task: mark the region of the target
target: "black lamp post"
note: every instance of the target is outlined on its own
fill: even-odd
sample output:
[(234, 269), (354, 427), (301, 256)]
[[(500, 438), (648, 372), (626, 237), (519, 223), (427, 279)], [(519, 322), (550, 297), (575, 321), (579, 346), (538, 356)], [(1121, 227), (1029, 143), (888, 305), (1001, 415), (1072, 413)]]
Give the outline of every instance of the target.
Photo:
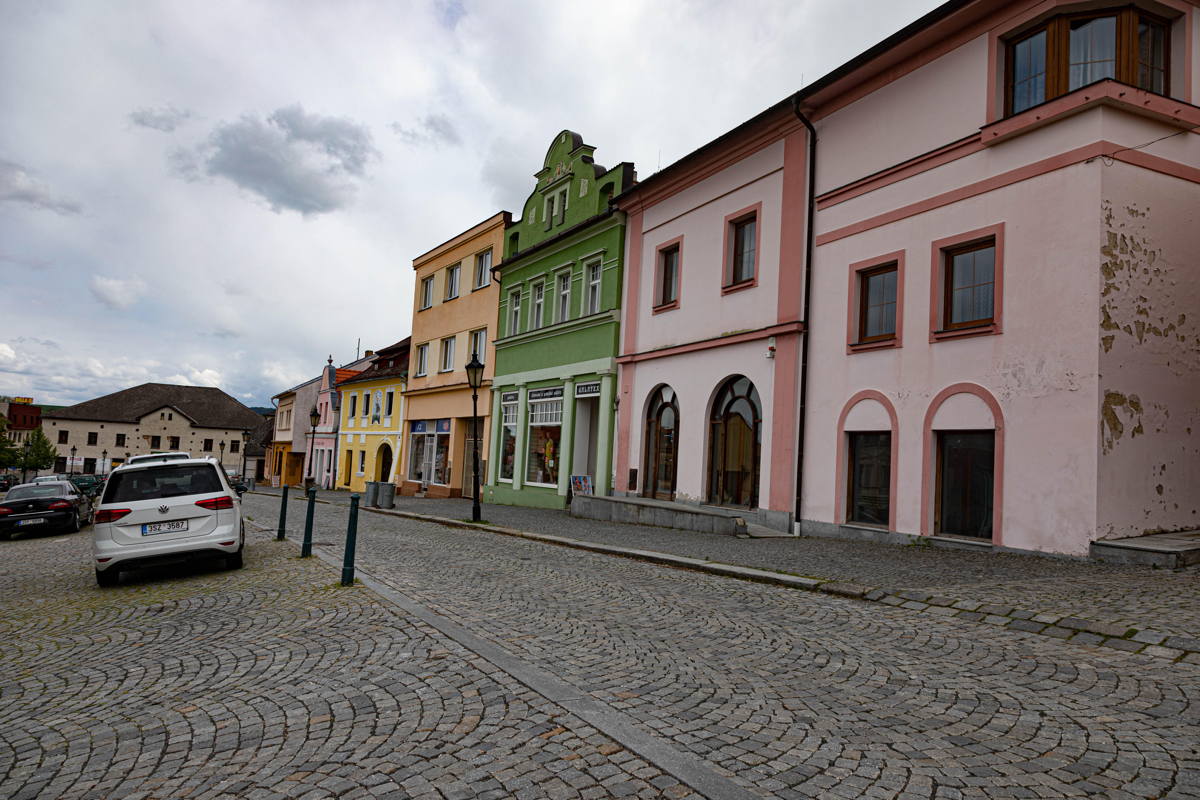
[(24, 443), (24, 455), (22, 463), (22, 483), (27, 482), (27, 473), (29, 454), (31, 443), (30, 439), (27, 437)]
[(224, 454), (226, 448), (226, 444), (224, 440), (219, 441), (220, 465), (223, 472), (224, 466), (223, 462)]
[(320, 420), (320, 413), (315, 405), (311, 408), (309, 416), (310, 422), (309, 449), (308, 477), (311, 481), (313, 478), (313, 450), (315, 438), (315, 428)]
[(242, 458), (241, 479), (243, 483), (246, 483), (246, 450), (251, 437), (251, 434), (249, 430), (242, 430)]
[(107, 451), (106, 449), (102, 451), (102, 458), (101, 458), (99, 474), (105, 474), (105, 463), (107, 460)]
[(74, 472), (74, 463), (76, 455), (77, 449), (75, 445), (70, 448), (71, 458), (71, 462), (69, 466), (69, 475), (73, 476)]
[(470, 361), (465, 367), (469, 384), (472, 390), (472, 431), (473, 453), (473, 494), (472, 521), (477, 522), (481, 521), (480, 494), (479, 458), (478, 441), (478, 418), (477, 405), (478, 391), (483, 379), (484, 366), (478, 359), (478, 353), (473, 353)]

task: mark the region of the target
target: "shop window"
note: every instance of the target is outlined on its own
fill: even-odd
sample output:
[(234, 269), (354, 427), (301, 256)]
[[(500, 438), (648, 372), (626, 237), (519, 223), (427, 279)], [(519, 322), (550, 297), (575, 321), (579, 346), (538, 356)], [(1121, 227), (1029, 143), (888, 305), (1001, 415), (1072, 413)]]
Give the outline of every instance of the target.
[(517, 420), (518, 407), (516, 401), (502, 403), (502, 428), (499, 479), (503, 481), (512, 481), (514, 473)]
[(935, 510), (935, 533), (991, 539), (992, 535), (995, 441), (995, 431), (937, 431), (937, 465)]
[(561, 425), (563, 400), (529, 402), (529, 445), (525, 479), (527, 483), (553, 486), (557, 485), (559, 472), (559, 456), (561, 448)]
[(847, 522), (887, 527), (889, 523), (890, 504), (891, 432), (851, 432), (847, 434), (848, 440), (847, 511), (846, 518)]

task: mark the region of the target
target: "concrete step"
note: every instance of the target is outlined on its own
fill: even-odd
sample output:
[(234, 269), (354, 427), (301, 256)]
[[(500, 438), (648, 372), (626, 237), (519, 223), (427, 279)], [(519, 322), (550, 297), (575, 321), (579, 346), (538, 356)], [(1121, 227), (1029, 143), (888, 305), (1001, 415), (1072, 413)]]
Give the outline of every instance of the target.
[(1178, 532), (1157, 534), (1093, 542), (1090, 547), (1090, 557), (1107, 563), (1152, 565), (1164, 568), (1180, 568), (1200, 563), (1200, 529)]

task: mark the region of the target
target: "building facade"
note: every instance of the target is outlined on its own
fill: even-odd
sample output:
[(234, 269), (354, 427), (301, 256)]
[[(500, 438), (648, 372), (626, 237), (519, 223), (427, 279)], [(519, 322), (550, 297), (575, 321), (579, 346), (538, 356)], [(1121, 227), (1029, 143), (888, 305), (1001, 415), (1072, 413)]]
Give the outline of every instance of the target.
[(41, 418), (42, 410), (41, 406), (32, 403), (30, 397), (0, 401), (0, 415), (8, 421), (4, 433), (7, 439), (18, 446), (22, 446), (32, 432), (41, 426)]
[(491, 272), (497, 255), (502, 252), (506, 227), (512, 222), (509, 212), (501, 212), (413, 260), (416, 282), (409, 378), (405, 395), (405, 460), (396, 478), (401, 494), (435, 497), (472, 496), (473, 488), (472, 394), (464, 368), (474, 355), (484, 364), (483, 382), (477, 400), (481, 485), (486, 472), (490, 426), (491, 396), (499, 287)]
[(339, 454), (337, 468), (337, 487), (358, 492), (364, 491), (366, 482), (394, 482), (403, 444), (404, 393), (408, 371), (410, 339), (405, 339), (375, 352), (369, 366), (337, 385), (341, 412), (338, 431)]
[(521, 217), (506, 232), (504, 260), (494, 269), (500, 283), (499, 336), (495, 343), (495, 373), (492, 396), (493, 429), (486, 500), (502, 503), (562, 508), (571, 490), (606, 495), (611, 489), (616, 374), (625, 229), (624, 214), (613, 206), (611, 200), (636, 181), (632, 163), (621, 163), (609, 171), (593, 162), (594, 149), (570, 130), (554, 136)]
[(323, 489), (335, 489), (337, 472), (338, 432), (341, 417), (339, 383), (351, 379), (369, 366), (374, 355), (358, 359), (342, 367), (334, 367), (330, 356), (320, 378), (316, 395), (316, 405), (319, 415), (319, 422), (312, 434), (311, 464), (306, 468), (314, 477), (316, 486)]

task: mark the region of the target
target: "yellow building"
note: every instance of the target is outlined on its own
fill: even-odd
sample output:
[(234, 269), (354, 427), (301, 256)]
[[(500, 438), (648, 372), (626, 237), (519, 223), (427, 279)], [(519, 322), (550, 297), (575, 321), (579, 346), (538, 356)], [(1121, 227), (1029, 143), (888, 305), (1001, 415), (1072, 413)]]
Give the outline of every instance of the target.
[(367, 482), (394, 482), (402, 445), (402, 423), (404, 411), (404, 393), (409, 365), (409, 340), (405, 340), (379, 350), (370, 366), (352, 377), (339, 383), (340, 407), (337, 459), (337, 487), (362, 493)]
[(499, 285), (490, 272), (501, 253), (505, 228), (512, 221), (508, 212), (501, 212), (415, 259), (416, 285), (409, 378), (406, 396), (404, 461), (397, 476), (401, 494), (437, 497), (470, 496), (472, 491), (471, 393), (464, 368), (475, 352), (485, 366), (483, 385), (478, 392), (480, 480), (484, 482), (491, 403), (490, 385), (494, 369), (493, 341), (496, 333)]

